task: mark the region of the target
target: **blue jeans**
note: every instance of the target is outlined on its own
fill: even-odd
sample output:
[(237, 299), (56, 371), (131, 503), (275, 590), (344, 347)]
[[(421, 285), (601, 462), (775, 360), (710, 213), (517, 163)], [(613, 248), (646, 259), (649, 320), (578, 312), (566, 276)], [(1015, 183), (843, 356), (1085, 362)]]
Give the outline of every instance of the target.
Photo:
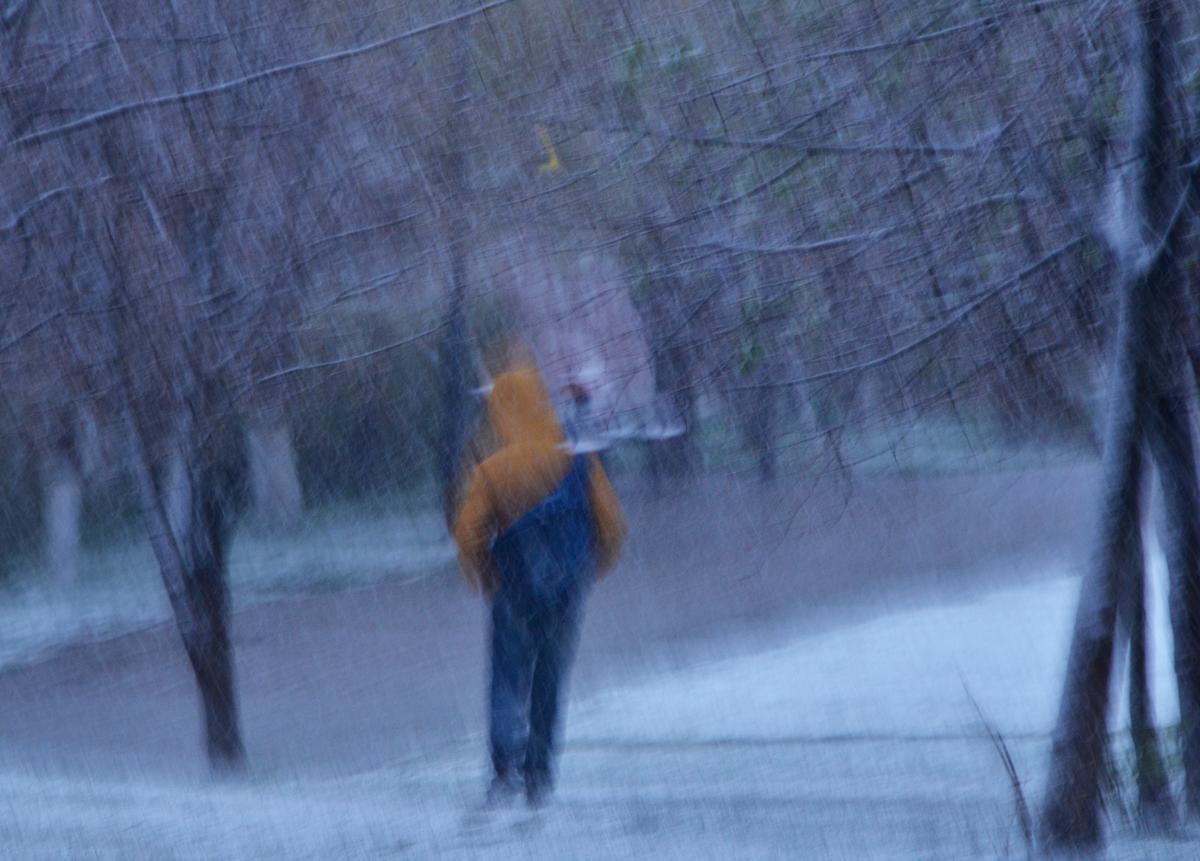
[(502, 582), (492, 605), (490, 716), (490, 749), (497, 778), (511, 778), (519, 768), (531, 793), (548, 788), (552, 781), (553, 756), (560, 719), (560, 705), (575, 652), (585, 597), (594, 578), (595, 556), (589, 499), (588, 460), (580, 455), (557, 490), (519, 520), (496, 541), (491, 551)]
[(553, 758), (560, 724), (561, 706), (577, 643), (586, 590), (582, 583), (553, 602), (532, 601), (525, 590), (502, 587), (493, 600), (492, 617), (490, 712), (490, 749), (496, 777), (515, 777), (518, 769), (527, 786), (546, 788), (552, 783)]

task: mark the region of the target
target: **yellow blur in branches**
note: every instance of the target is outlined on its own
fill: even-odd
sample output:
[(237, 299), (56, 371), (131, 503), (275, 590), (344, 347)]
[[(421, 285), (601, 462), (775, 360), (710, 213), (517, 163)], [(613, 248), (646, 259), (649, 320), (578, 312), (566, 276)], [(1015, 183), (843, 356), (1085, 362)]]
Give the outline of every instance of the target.
[(561, 166), (560, 161), (552, 140), (545, 126), (539, 128), (539, 133), (546, 151), (548, 157), (548, 161), (538, 166), (538, 173), (550, 173), (558, 170)]

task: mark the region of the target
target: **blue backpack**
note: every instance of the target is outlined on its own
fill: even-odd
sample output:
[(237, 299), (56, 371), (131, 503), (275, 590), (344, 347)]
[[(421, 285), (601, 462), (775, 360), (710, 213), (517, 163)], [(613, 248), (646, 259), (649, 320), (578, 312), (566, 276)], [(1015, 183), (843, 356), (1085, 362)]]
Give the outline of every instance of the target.
[(502, 587), (524, 592), (529, 598), (542, 603), (552, 603), (562, 599), (575, 587), (591, 579), (595, 563), (593, 520), (590, 507), (589, 463), (586, 455), (576, 455), (571, 470), (553, 493), (520, 518), (493, 542), (491, 553), (500, 575)]

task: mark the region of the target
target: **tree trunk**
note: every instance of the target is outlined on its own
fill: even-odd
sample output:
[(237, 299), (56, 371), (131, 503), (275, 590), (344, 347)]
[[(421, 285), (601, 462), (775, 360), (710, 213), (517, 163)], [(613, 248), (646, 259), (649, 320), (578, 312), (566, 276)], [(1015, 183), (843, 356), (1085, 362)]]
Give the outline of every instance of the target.
[[(1101, 844), (1100, 781), (1108, 735), (1107, 715), (1116, 607), (1120, 598), (1122, 578), (1131, 570), (1132, 552), (1140, 547), (1140, 486), (1143, 463), (1142, 443), (1154, 417), (1163, 417), (1159, 399), (1170, 383), (1163, 360), (1172, 350), (1169, 310), (1181, 287), (1173, 251), (1183, 238), (1183, 219), (1173, 216), (1176, 192), (1169, 153), (1175, 118), (1170, 84), (1173, 46), (1170, 36), (1173, 9), (1165, 0), (1143, 0), (1138, 6), (1141, 85), (1132, 135), (1138, 175), (1137, 212), (1128, 214), (1129, 228), (1137, 233), (1139, 246), (1123, 256), (1120, 287), (1121, 305), (1105, 444), (1101, 511), (1093, 555), (1082, 586), (1059, 713), (1053, 737), (1046, 796), (1042, 807), (1040, 841), (1049, 852), (1094, 851)], [(1166, 484), (1176, 483), (1178, 450), (1159, 464), (1169, 508), (1176, 506), (1176, 518), (1187, 500), (1172, 498), (1183, 492)], [(1166, 439), (1168, 435), (1155, 433), (1153, 439)]]
[(746, 443), (755, 460), (759, 479), (766, 483), (772, 482), (776, 475), (776, 390), (771, 387), (768, 374), (756, 374), (741, 394), (740, 412), (742, 416), (742, 427)]
[(1130, 568), (1133, 552), (1141, 550), (1139, 497), (1143, 460), (1140, 431), (1143, 420), (1144, 363), (1135, 362), (1132, 348), (1145, 339), (1131, 319), (1128, 295), (1118, 338), (1120, 354), (1106, 437), (1102, 509), (1095, 549), (1082, 586), (1068, 662), (1067, 674), (1052, 742), (1050, 770), (1041, 819), (1041, 842), (1050, 851), (1096, 848), (1100, 843), (1100, 781), (1107, 741), (1107, 715), (1116, 613), (1122, 576)]
[[(1101, 514), (1093, 558), (1083, 582), (1060, 709), (1053, 739), (1049, 778), (1042, 819), (1042, 841), (1048, 849), (1075, 849), (1099, 846), (1099, 778), (1107, 737), (1107, 711), (1116, 606), (1130, 571), (1140, 564), (1140, 484), (1143, 467), (1142, 438), (1147, 435), (1157, 461), (1168, 517), (1168, 555), (1172, 584), (1172, 618), (1185, 737), (1192, 738), (1188, 720), (1196, 713), (1197, 669), (1197, 561), (1200, 544), (1195, 467), (1185, 402), (1178, 394), (1164, 393), (1164, 360), (1157, 345), (1169, 350), (1171, 332), (1161, 312), (1178, 280), (1172, 255), (1163, 252), (1141, 276), (1123, 277), (1122, 308), (1105, 448)], [(1195, 756), (1195, 742), (1186, 742)]]
[(1141, 529), (1134, 531), (1129, 550), (1129, 568), (1123, 579), (1119, 611), (1120, 629), (1129, 642), (1129, 704), (1131, 737), (1134, 753), (1134, 765), (1138, 791), (1137, 816), (1140, 826), (1147, 831), (1160, 832), (1169, 830), (1176, 823), (1176, 814), (1153, 720), (1153, 705), (1148, 672), (1148, 635), (1145, 600), (1146, 584), (1146, 568)]
[(764, 482), (773, 482), (776, 476), (776, 391), (764, 387), (757, 394), (751, 434), (752, 445), (757, 453), (758, 470), (760, 479)]
[(668, 424), (682, 428), (682, 432), (650, 443), (650, 467), (653, 486), (656, 493), (662, 493), (668, 488), (675, 490), (694, 473), (699, 457), (695, 436), (697, 422), (695, 393), (692, 387), (684, 348), (679, 345), (666, 345), (654, 359), (655, 387), (659, 396), (669, 409)]
[(1174, 667), (1180, 704), (1182, 756), (1185, 774), (1185, 803), (1190, 816), (1200, 815), (1200, 498), (1187, 397), (1176, 390), (1158, 397), (1150, 439), (1158, 465), (1166, 512), (1167, 530), (1166, 552), (1170, 581), (1170, 602), (1174, 651)]
[(228, 453), (210, 441), (222, 438), (216, 427), (199, 428), (188, 416), (181, 416), (167, 445), (166, 464), (156, 470), (149, 458), (145, 434), (133, 421), (134, 460), (146, 524), (183, 643), (197, 680), (204, 718), (206, 750), (211, 766), (218, 771), (238, 770), (244, 762), (244, 750), (240, 736), (229, 628), (229, 601), (226, 554), (237, 465)]

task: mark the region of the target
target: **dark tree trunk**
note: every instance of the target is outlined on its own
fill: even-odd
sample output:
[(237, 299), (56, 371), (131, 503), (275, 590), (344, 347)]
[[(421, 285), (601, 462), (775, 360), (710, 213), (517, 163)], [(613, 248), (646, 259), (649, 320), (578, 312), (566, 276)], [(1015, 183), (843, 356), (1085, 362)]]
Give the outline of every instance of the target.
[(651, 277), (651, 296), (643, 302), (639, 312), (645, 322), (654, 376), (656, 400), (665, 411), (667, 424), (676, 432), (650, 442), (648, 450), (648, 463), (652, 485), (656, 494), (676, 488), (691, 476), (699, 465), (699, 452), (695, 438), (696, 424), (696, 395), (691, 367), (692, 323), (703, 311), (714, 290), (697, 299), (695, 284), (688, 285), (672, 263), (674, 258), (665, 229), (648, 213), (642, 216), (643, 227), (650, 246), (648, 251), (663, 271)]
[(240, 735), (229, 626), (230, 606), (227, 573), (227, 545), (243, 464), (233, 448), (238, 434), (221, 430), (216, 423), (202, 429), (187, 417), (180, 419), (158, 468), (150, 461), (144, 429), (136, 426), (133, 431), (137, 477), (147, 528), (183, 643), (197, 680), (204, 718), (206, 751), (214, 771), (240, 770), (245, 758)]
[[(200, 535), (201, 550), (190, 571), (183, 572), (185, 599), (195, 623), (184, 634), (184, 644), (197, 679), (204, 710), (206, 747), (208, 758), (215, 768), (237, 768), (244, 759), (244, 751), (240, 737), (229, 628), (229, 601), (225, 549), (225, 524), (219, 505), (210, 500), (202, 503), (196, 528)], [(207, 487), (205, 496), (215, 491)]]
[[(1047, 788), (1041, 816), (1040, 843), (1049, 852), (1095, 851), (1101, 844), (1100, 781), (1108, 735), (1107, 717), (1116, 610), (1122, 591), (1122, 579), (1141, 562), (1133, 556), (1140, 548), (1140, 486), (1143, 462), (1142, 443), (1148, 437), (1158, 461), (1171, 528), (1172, 580), (1183, 576), (1189, 564), (1189, 528), (1178, 520), (1190, 510), (1194, 528), (1194, 463), (1181, 441), (1178, 405), (1169, 402), (1176, 385), (1170, 359), (1182, 345), (1171, 323), (1171, 310), (1178, 301), (1181, 286), (1175, 253), (1183, 238), (1186, 219), (1179, 217), (1177, 164), (1172, 162), (1170, 142), (1174, 133), (1172, 7), (1166, 0), (1142, 0), (1138, 8), (1141, 85), (1133, 129), (1134, 160), (1139, 171), (1135, 212), (1126, 215), (1129, 229), (1137, 233), (1138, 245), (1123, 256), (1120, 287), (1121, 303), (1108, 422), (1105, 437), (1102, 501), (1094, 553), (1083, 582), (1060, 708), (1053, 738)], [(1187, 602), (1172, 594), (1177, 635), (1194, 621), (1174, 608)]]
[[(120, 260), (115, 262), (118, 286), (112, 308), (121, 404), (145, 524), (183, 643), (196, 677), (205, 724), (204, 735), (209, 763), (217, 773), (240, 770), (245, 756), (239, 726), (229, 621), (230, 605), (227, 577), (227, 543), (246, 475), (244, 436), (232, 404), (234, 386), (204, 328), (188, 319), (172, 337), (160, 338), (125, 292), (129, 281)], [(187, 282), (198, 303), (220, 311), (228, 296), (222, 289), (224, 274), (217, 238), (222, 212), (220, 189), (177, 202), (171, 223), (180, 225), (187, 250)], [(154, 205), (146, 198), (147, 211)]]
[(1165, 362), (1159, 348), (1173, 333), (1161, 312), (1178, 280), (1172, 255), (1163, 252), (1148, 270), (1124, 284), (1110, 416), (1106, 434), (1102, 508), (1094, 556), (1083, 582), (1060, 709), (1053, 740), (1049, 778), (1042, 818), (1042, 841), (1049, 850), (1097, 847), (1101, 839), (1099, 817), (1099, 779), (1107, 738), (1107, 709), (1116, 607), (1130, 572), (1145, 564), (1135, 556), (1141, 551), (1139, 486), (1143, 468), (1142, 438), (1147, 435), (1157, 462), (1168, 518), (1168, 559), (1172, 583), (1172, 619), (1185, 735), (1191, 735), (1187, 721), (1196, 708), (1196, 629), (1196, 577), (1198, 508), (1195, 469), (1184, 398), (1165, 391)]
[(669, 488), (674, 489), (694, 473), (699, 458), (694, 434), (696, 424), (695, 395), (692, 389), (684, 347), (677, 345), (668, 345), (654, 359), (655, 384), (658, 395), (669, 408), (669, 420), (672, 425), (681, 428), (683, 432), (650, 442), (650, 466), (653, 485), (658, 494)]
[(1137, 815), (1139, 823), (1145, 830), (1159, 832), (1169, 830), (1176, 822), (1176, 814), (1153, 720), (1153, 706), (1148, 673), (1148, 636), (1145, 599), (1146, 577), (1145, 556), (1139, 528), (1131, 537), (1128, 562), (1129, 568), (1123, 578), (1119, 610), (1121, 629), (1129, 644), (1129, 699), (1131, 738), (1134, 750), (1136, 779), (1138, 788)]
[(764, 375), (757, 385), (747, 393), (749, 402), (746, 406), (746, 415), (744, 421), (744, 430), (748, 446), (754, 455), (759, 479), (764, 482), (773, 482), (776, 476), (775, 424), (776, 394)]
[(185, 645), (198, 681), (205, 712), (206, 746), (209, 759), (215, 766), (238, 767), (244, 759), (244, 750), (240, 736), (229, 627), (229, 598), (226, 549), (229, 526), (225, 498), (226, 490), (210, 475), (204, 478), (197, 526), (199, 551), (192, 573), (185, 573), (189, 602), (197, 619), (196, 634)]
[(1041, 816), (1041, 841), (1048, 850), (1091, 848), (1100, 846), (1100, 782), (1108, 736), (1107, 714), (1116, 614), (1122, 576), (1130, 567), (1133, 554), (1141, 549), (1139, 499), (1143, 461), (1140, 430), (1144, 399), (1136, 396), (1143, 388), (1144, 364), (1130, 361), (1128, 343), (1140, 339), (1126, 309), (1118, 340), (1122, 346), (1106, 438), (1103, 499), (1096, 547), (1083, 582), (1068, 661), (1067, 674), (1053, 738), (1047, 792)]
[(1185, 802), (1190, 816), (1200, 815), (1200, 498), (1187, 397), (1179, 390), (1158, 397), (1150, 439), (1159, 468), (1167, 519), (1166, 553), (1170, 578), (1170, 600), (1174, 653), (1174, 666), (1180, 703), (1182, 756), (1185, 774)]

